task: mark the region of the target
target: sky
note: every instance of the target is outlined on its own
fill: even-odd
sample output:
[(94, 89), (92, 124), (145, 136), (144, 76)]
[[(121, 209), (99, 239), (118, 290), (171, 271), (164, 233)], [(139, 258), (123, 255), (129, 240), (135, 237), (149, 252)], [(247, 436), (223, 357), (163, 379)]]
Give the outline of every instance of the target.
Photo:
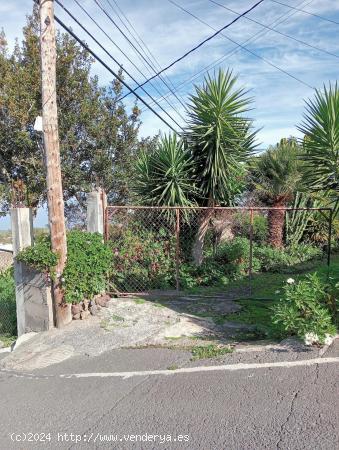
[[(253, 102), (249, 115), (254, 121), (254, 125), (258, 130), (258, 148), (266, 148), (291, 135), (298, 136), (297, 126), (302, 120), (306, 99), (312, 98), (315, 88), (321, 89), (325, 83), (333, 82), (338, 78), (339, 56), (339, 25), (292, 9), (278, 2), (308, 11), (339, 23), (339, 0), (265, 0), (252, 11), (225, 30), (165, 72), (166, 85), (159, 79), (145, 85), (146, 91), (156, 99), (169, 92), (168, 85), (178, 94), (176, 99), (172, 94), (167, 97), (169, 104), (162, 100), (161, 105), (179, 125), (184, 126), (186, 117), (184, 105), (196, 85), (201, 85), (206, 74), (205, 68), (209, 66), (211, 75), (217, 68), (230, 69), (238, 76), (238, 85), (248, 89)], [(98, 23), (110, 38), (105, 36), (73, 0), (60, 0), (64, 5), (132, 75), (139, 83), (154, 74), (153, 67), (163, 68), (224, 26), (255, 4), (257, 0), (77, 0), (94, 20)], [(13, 45), (16, 37), (21, 38), (21, 29), (25, 22), (25, 15), (31, 13), (32, 0), (2, 0), (0, 7), (0, 27), (4, 28), (9, 44)], [(118, 67), (79, 27), (59, 6), (55, 5), (55, 14), (74, 30), (116, 72)], [(141, 135), (146, 136), (170, 130), (151, 112), (143, 107)], [(129, 32), (133, 32), (132, 25), (152, 55), (152, 67), (148, 66), (114, 25), (109, 17), (119, 26), (134, 44), (138, 45)], [(113, 76), (98, 63), (93, 64), (93, 74), (98, 75), (101, 85), (109, 83)], [(128, 107), (132, 107), (134, 99), (131, 93), (125, 100)], [(156, 110), (167, 120), (171, 121), (157, 106)], [(135, 83), (126, 76), (126, 81), (134, 88)], [(214, 1), (235, 11), (229, 11), (214, 3)], [(125, 58), (116, 46), (120, 47), (130, 60)], [(150, 99), (139, 90), (142, 97), (149, 103)], [(268, 29), (261, 25), (275, 29), (284, 35)], [(128, 18), (130, 24), (123, 18), (122, 13)], [(107, 14), (101, 10), (96, 1), (100, 4)], [(178, 130), (175, 123), (170, 123)]]

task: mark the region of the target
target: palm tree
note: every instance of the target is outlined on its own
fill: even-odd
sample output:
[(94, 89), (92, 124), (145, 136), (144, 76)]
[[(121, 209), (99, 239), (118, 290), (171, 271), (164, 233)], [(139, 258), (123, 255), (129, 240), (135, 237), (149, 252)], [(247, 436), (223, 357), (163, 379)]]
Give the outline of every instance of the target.
[(281, 209), (271, 209), (268, 214), (269, 236), (269, 243), (274, 247), (279, 248), (283, 247), (283, 236), (285, 217), (285, 209), (293, 199), (301, 184), (302, 172), (299, 158), (300, 150), (296, 139), (283, 139), (275, 147), (271, 147), (264, 153), (253, 159), (251, 173), (252, 183), (260, 200), (267, 206)]
[(303, 157), (306, 166), (305, 179), (309, 189), (313, 192), (322, 192), (332, 199), (336, 211), (339, 204), (339, 88), (337, 83), (333, 86), (330, 84), (328, 89), (325, 85), (323, 92), (317, 90), (315, 94), (315, 98), (306, 102), (306, 110), (303, 123), (297, 128), (304, 134), (303, 145), (305, 151)]
[(194, 203), (194, 194), (196, 190), (194, 184), (192, 183), (193, 177), (194, 166), (192, 157), (184, 146), (184, 142), (175, 135), (164, 135), (160, 140), (156, 148), (150, 153), (142, 152), (136, 162), (135, 170), (134, 191), (144, 205), (157, 206), (192, 206)]
[[(190, 96), (189, 111), (189, 126), (185, 134), (195, 165), (195, 182), (201, 193), (198, 205), (212, 207), (218, 205), (233, 206), (237, 195), (241, 193), (243, 186), (244, 163), (253, 151), (256, 132), (252, 131), (252, 121), (244, 116), (249, 110), (252, 100), (247, 97), (247, 92), (242, 88), (236, 88), (237, 79), (230, 70), (226, 72), (220, 70), (214, 78), (208, 75), (204, 82), (202, 87), (195, 87), (195, 93)], [(197, 234), (193, 250), (193, 257), (196, 264), (200, 265), (203, 258), (203, 252), (204, 238), (208, 228), (211, 213), (207, 212), (199, 218), (199, 230)]]

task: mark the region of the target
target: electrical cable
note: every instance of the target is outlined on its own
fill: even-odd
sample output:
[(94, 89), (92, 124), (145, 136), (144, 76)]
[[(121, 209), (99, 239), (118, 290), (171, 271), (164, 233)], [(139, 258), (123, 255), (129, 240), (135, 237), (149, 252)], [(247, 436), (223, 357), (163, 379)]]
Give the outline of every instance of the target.
[[(175, 60), (152, 77), (145, 82), (139, 85), (136, 89), (144, 85), (179, 62), (198, 49), (223, 31), (238, 21), (242, 17), (250, 12), (260, 5), (265, 0), (260, 0), (251, 7), (236, 18), (217, 31), (212, 35), (207, 38), (188, 51), (183, 55)], [(121, 98), (125, 98), (128, 94)]]
[[(124, 37), (135, 50), (148, 65), (152, 68), (152, 67), (147, 60), (126, 35), (123, 31), (110, 15), (100, 3), (98, 0), (93, 0), (101, 10), (115, 26)], [(187, 107), (183, 102), (166, 82), (164, 79), (161, 79), (166, 86), (173, 94), (181, 104), (184, 107), (185, 111)], [(159, 77), (160, 72), (155, 75)], [(124, 98), (130, 94), (125, 94)], [(153, 79), (156, 77), (154, 76), (149, 79)], [(140, 85), (140, 84), (135, 88), (138, 89)], [(148, 81), (146, 81), (143, 85), (147, 82)], [(152, 70), (155, 72), (157, 71)]]
[[(80, 38), (60, 19), (56, 16), (54, 16), (56, 22), (72, 36), (82, 47), (86, 50), (104, 67), (120, 82), (137, 98), (151, 111), (164, 123), (175, 133), (179, 136), (181, 136), (179, 132), (176, 130), (156, 111), (152, 107), (132, 88), (113, 70), (84, 42)], [(36, 2), (39, 0), (32, 0)]]
[(303, 13), (320, 19), (334, 24), (339, 25), (339, 22), (333, 20), (314, 13), (312, 13), (303, 9), (295, 7), (292, 6), (276, 0), (269, 0), (272, 2), (289, 8)]
[[(314, 89), (314, 87), (305, 82), (284, 69), (276, 65), (260, 55), (249, 49), (245, 46), (233, 40), (233, 39), (222, 33), (221, 34), (221, 35), (244, 50), (256, 57), (263, 60), (266, 63), (278, 70), (297, 81), (312, 89)], [(207, 26), (213, 30), (215, 30), (215, 28), (195, 15), (172, 0), (167, 0), (171, 3), (194, 18), (201, 23)]]
[[(193, 75), (176, 86), (176, 90), (181, 90), (184, 86), (198, 78), (205, 73), (219, 65), (226, 59), (233, 55), (242, 49), (238, 46), (236, 48), (216, 60), (212, 63), (206, 66)], [(283, 13), (269, 25), (274, 26), (279, 25), (284, 22), (297, 13), (297, 11)], [(260, 30), (253, 35), (241, 44), (243, 45), (248, 44), (256, 41), (263, 36), (268, 33), (268, 30)], [(315, 0), (302, 0), (299, 4), (300, 7), (302, 5), (307, 6)], [(160, 102), (163, 99), (161, 98), (156, 99)], [(168, 96), (171, 94), (167, 94)]]
[[(90, 36), (93, 41), (109, 56), (120, 68), (123, 71), (135, 82), (137, 83), (137, 82), (133, 76), (117, 61), (115, 57), (111, 55), (103, 45), (81, 24), (73, 15), (59, 0), (55, 0), (58, 5), (63, 8), (66, 13), (73, 19), (82, 30), (86, 32), (86, 34)], [(157, 102), (145, 89), (142, 89), (145, 94), (172, 120), (177, 126), (183, 130), (183, 129), (175, 119), (159, 104)]]
[[(263, 27), (287, 38), (295, 41), (299, 43), (307, 46), (313, 49), (329, 55), (335, 57), (339, 59), (339, 55), (336, 54), (320, 48), (294, 37), (275, 29), (260, 22), (252, 18), (244, 16), (246, 17), (244, 18)], [(220, 7), (237, 15), (239, 14), (238, 12), (232, 9), (221, 4), (214, 0), (207, 0), (214, 4), (219, 6)], [(171, 0), (167, 0), (172, 3), (173, 3)]]
[[(157, 68), (155, 70), (161, 70), (161, 67), (158, 61), (148, 46), (142, 38), (127, 16), (119, 5), (116, 0), (112, 0), (116, 8), (115, 9), (110, 0), (106, 0), (106, 1), (112, 10), (117, 16), (129, 34), (140, 48), (146, 58), (148, 58)], [(165, 73), (164, 77), (175, 91), (175, 86), (169, 77)], [(183, 102), (184, 100), (181, 95), (177, 93)], [(130, 28), (129, 29), (124, 20), (126, 21)], [(121, 15), (123, 18), (122, 20)], [(132, 30), (131, 32), (130, 27)]]
[[(79, 7), (90, 19), (110, 41), (125, 57), (132, 65), (143, 77), (143, 78), (147, 79), (147, 77), (128, 56), (112, 39), (106, 32), (98, 23), (77, 0), (73, 0)], [(178, 114), (183, 121), (185, 121), (185, 119), (180, 113), (166, 97), (165, 99), (166, 103)], [(163, 97), (163, 95), (156, 86), (152, 83), (151, 84), (151, 85), (160, 96)], [(67, 12), (70, 16), (71, 13), (63, 6), (62, 6)], [(77, 23), (77, 18), (76, 20), (72, 14), (73, 21), (74, 19)], [(85, 29), (86, 33), (88, 33), (87, 29), (86, 31)], [(94, 39), (93, 37), (92, 35), (92, 39)]]

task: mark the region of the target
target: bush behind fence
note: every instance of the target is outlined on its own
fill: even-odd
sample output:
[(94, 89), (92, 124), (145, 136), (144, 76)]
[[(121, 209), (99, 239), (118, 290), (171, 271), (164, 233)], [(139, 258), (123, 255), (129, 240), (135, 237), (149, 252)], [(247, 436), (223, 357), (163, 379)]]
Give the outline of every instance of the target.
[(322, 239), (316, 239), (313, 233), (315, 216), (329, 210), (284, 210), (282, 227), (283, 239), (283, 248), (276, 248), (269, 244), (270, 236), (270, 213), (274, 209), (222, 208), (184, 208), (108, 207), (106, 211), (106, 239), (113, 248), (113, 264), (110, 285), (112, 290), (123, 293), (144, 292), (155, 290), (191, 289), (196, 287), (213, 286), (226, 287), (232, 280), (243, 279), (249, 291), (251, 278), (258, 272), (275, 271), (283, 271), (287, 273), (299, 270), (299, 266), (313, 259), (326, 258), (328, 249), (328, 222), (324, 221)]

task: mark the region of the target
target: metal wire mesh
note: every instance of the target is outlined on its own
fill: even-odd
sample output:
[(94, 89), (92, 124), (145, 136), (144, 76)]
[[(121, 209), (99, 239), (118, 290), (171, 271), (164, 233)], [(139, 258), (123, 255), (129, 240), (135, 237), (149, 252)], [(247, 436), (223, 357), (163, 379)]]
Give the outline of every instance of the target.
[[(155, 290), (184, 290), (193, 292), (195, 288), (217, 288), (227, 292), (234, 283), (238, 281), (238, 288), (243, 296), (256, 296), (256, 274), (265, 272), (298, 273), (305, 261), (323, 258), (330, 262), (330, 239), (328, 223), (330, 210), (325, 208), (321, 209), (245, 208), (171, 208), (130, 206), (126, 207), (118, 207), (108, 206), (105, 213), (105, 238), (113, 246), (113, 269), (110, 278), (110, 290), (121, 294), (147, 292)], [(317, 243), (311, 228), (314, 214), (326, 215), (322, 240)]]
[(0, 273), (1, 273), (10, 268), (13, 264), (13, 255), (12, 251), (6, 250), (1, 249), (1, 246), (0, 248)]
[(12, 233), (10, 227), (10, 221), (9, 216), (0, 216), (0, 345), (7, 345), (7, 338), (11, 339), (12, 337), (16, 335), (16, 307), (15, 288), (13, 270)]

